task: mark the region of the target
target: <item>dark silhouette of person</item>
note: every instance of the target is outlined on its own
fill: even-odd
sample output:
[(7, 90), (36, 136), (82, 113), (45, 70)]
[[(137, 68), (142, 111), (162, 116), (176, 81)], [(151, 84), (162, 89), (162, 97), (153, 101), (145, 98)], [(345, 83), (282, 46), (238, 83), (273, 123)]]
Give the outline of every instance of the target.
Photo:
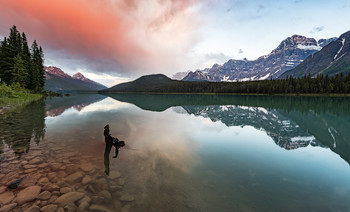
[(115, 155), (112, 157), (116, 159), (119, 153), (119, 148), (123, 147), (125, 144), (125, 142), (123, 141), (119, 141), (118, 138), (115, 138), (111, 136), (109, 128), (109, 127), (108, 123), (104, 128), (105, 143), (104, 162), (105, 168), (105, 172), (108, 176), (109, 174), (109, 166), (110, 162), (109, 157), (110, 152), (113, 145), (115, 148)]

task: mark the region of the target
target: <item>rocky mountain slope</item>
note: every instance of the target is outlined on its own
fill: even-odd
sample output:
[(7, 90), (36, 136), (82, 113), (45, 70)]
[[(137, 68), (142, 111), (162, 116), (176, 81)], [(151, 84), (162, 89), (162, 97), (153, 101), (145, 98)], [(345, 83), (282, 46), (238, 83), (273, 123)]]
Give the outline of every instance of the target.
[(350, 30), (340, 36), (338, 39), (332, 42), (320, 51), (312, 55), (307, 58), (299, 65), (295, 68), (291, 70), (286, 72), (279, 77), (284, 78), (290, 75), (296, 77), (301, 77), (309, 74), (313, 77), (319, 74), (327, 75), (332, 76), (341, 73), (346, 74), (350, 72)]
[(84, 91), (95, 91), (103, 89), (106, 89), (107, 87), (99, 83), (93, 81), (87, 78), (82, 74), (78, 72), (72, 77), (64, 72), (60, 69), (56, 67), (52, 66), (48, 66), (50, 67), (45, 67), (45, 79), (46, 77), (45, 86), (45, 90), (49, 90), (57, 92), (61, 92)]
[[(314, 54), (333, 41), (337, 38), (323, 39), (317, 41), (313, 38), (309, 38), (298, 35), (294, 35), (282, 41), (279, 46), (270, 53), (255, 60), (235, 60), (231, 59), (222, 65), (215, 64), (211, 68), (207, 68), (203, 70), (198, 70), (195, 72), (189, 72), (187, 76), (182, 80), (189, 81), (239, 81), (262, 80), (267, 79), (272, 77), (274, 79), (278, 77), (285, 72), (294, 68), (303, 61), (310, 55)], [(180, 76), (179, 72), (176, 76)]]

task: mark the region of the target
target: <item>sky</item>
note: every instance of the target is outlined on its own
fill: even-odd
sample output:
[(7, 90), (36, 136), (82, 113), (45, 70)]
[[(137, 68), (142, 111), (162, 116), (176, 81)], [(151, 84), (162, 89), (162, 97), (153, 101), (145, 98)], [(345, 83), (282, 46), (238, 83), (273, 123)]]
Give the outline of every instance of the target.
[(244, 59), (253, 60), (259, 57), (270, 53), (283, 40), (290, 36), (296, 34), (317, 39), (334, 37), (338, 37), (345, 32), (350, 30), (350, 0), (246, 0), (73, 0), (52, 0), (48, 1), (36, 0), (0, 0), (0, 39), (9, 34), (9, 28), (16, 25), (19, 30), (26, 33), (29, 41), (36, 40), (43, 48), (45, 56), (45, 65), (58, 67), (70, 75), (80, 72), (89, 78), (108, 86), (135, 79), (143, 75), (159, 73), (172, 77), (175, 73), (206, 68), (216, 63), (221, 64), (230, 59)]

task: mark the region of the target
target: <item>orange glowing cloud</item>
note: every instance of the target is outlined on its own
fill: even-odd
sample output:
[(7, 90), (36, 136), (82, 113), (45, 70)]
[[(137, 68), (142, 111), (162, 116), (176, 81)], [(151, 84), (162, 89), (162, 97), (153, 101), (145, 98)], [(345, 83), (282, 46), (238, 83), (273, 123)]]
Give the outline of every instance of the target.
[[(193, 7), (198, 2), (194, 0), (114, 0), (52, 0), (48, 1), (36, 0), (18, 0), (14, 1), (4, 0), (0, 3), (0, 34), (8, 35), (8, 29), (14, 24), (31, 38), (35, 39), (47, 50), (60, 51), (72, 57), (82, 58), (86, 61), (102, 62), (108, 61), (122, 67), (122, 71), (128, 72), (133, 71), (148, 72), (163, 69), (175, 62), (169, 58), (175, 59), (191, 46), (193, 33), (197, 25)], [(103, 70), (94, 70), (103, 72)]]

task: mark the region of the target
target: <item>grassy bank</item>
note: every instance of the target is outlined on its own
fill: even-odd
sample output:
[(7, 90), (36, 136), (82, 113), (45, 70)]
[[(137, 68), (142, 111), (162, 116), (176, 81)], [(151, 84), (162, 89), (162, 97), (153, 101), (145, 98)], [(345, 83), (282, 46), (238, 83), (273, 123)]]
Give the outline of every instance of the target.
[(39, 100), (43, 96), (40, 94), (33, 94), (29, 92), (29, 91), (22, 88), (21, 88), (19, 84), (5, 85), (7, 84), (4, 83), (0, 84), (0, 113), (1, 115), (4, 111), (12, 109), (19, 106), (25, 105), (33, 101)]

